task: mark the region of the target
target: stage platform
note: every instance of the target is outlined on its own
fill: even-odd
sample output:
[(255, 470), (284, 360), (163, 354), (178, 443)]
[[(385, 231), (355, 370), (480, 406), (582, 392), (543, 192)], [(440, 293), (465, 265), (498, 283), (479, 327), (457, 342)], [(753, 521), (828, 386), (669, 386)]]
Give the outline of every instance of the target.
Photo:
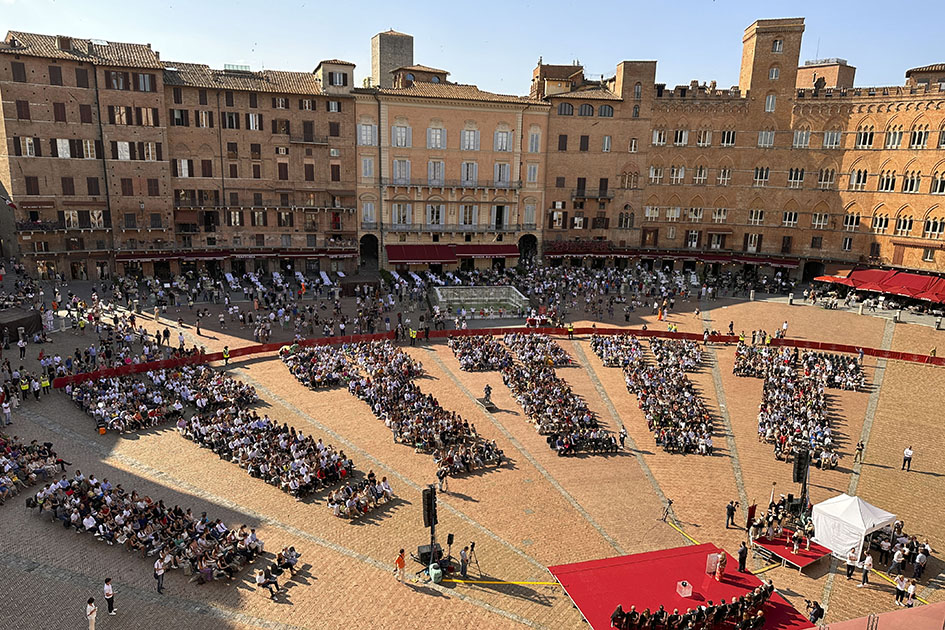
[[(707, 556), (721, 550), (711, 543), (550, 567), (549, 570), (562, 586), (594, 630), (609, 630), (610, 616), (619, 603), (626, 611), (634, 604), (639, 612), (646, 608), (655, 611), (661, 605), (670, 612), (677, 607), (683, 614), (688, 609), (704, 605), (710, 600), (717, 603), (723, 598), (729, 601), (749, 592), (763, 582), (751, 573), (737, 573), (737, 561), (729, 554), (726, 573), (720, 583), (705, 573)], [(764, 608), (766, 630), (799, 630), (815, 627), (779, 595), (775, 593)], [(675, 590), (680, 580), (691, 582), (693, 594), (687, 598), (680, 597)]]
[(763, 537), (754, 540), (755, 545), (761, 549), (764, 554), (773, 556), (781, 560), (782, 565), (789, 564), (801, 570), (823, 558), (831, 554), (830, 550), (812, 541), (809, 550), (805, 549), (806, 539), (800, 546), (797, 554), (793, 554), (793, 543), (789, 540), (794, 531), (785, 529), (781, 537), (771, 539)]

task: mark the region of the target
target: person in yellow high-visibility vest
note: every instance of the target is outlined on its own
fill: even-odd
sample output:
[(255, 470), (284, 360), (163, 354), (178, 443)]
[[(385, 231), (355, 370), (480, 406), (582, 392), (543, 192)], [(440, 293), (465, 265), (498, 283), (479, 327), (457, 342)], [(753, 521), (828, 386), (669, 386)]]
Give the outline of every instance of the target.
[(27, 397), (28, 398), (30, 386), (29, 381), (26, 377), (22, 377), (20, 381), (21, 400), (26, 401)]
[(228, 365), (230, 354), (228, 347), (229, 346), (225, 346), (223, 350), (223, 354), (224, 364)]
[(574, 327), (573, 323), (569, 323), (567, 328), (568, 336), (569, 340), (573, 339), (574, 333)]
[(43, 394), (48, 394), (50, 390), (50, 380), (48, 375), (43, 375), (40, 382), (41, 384)]
[(417, 334), (417, 330), (410, 328), (409, 334), (410, 336), (410, 343), (411, 347), (416, 345)]

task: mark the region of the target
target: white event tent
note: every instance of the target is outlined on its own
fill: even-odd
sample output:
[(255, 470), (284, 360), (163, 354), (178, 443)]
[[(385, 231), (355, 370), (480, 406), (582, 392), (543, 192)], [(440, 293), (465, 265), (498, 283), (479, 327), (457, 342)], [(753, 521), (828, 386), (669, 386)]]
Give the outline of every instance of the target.
[(896, 519), (895, 515), (872, 505), (856, 496), (842, 494), (836, 497), (826, 500), (813, 506), (812, 517), (814, 525), (814, 541), (828, 548), (838, 557), (845, 558), (851, 547), (856, 549), (857, 557), (861, 559), (864, 537), (887, 526), (892, 526)]

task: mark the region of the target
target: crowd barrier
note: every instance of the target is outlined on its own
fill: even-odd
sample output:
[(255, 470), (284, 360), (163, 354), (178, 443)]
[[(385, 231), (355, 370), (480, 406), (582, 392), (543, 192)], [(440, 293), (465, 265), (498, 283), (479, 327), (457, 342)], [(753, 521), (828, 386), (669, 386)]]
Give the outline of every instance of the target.
[[(57, 378), (52, 383), (54, 388), (59, 388), (93, 379), (127, 375), (223, 360), (223, 352), (199, 354), (178, 358), (122, 366)], [(790, 347), (826, 352), (856, 354), (886, 359), (941, 366), (945, 365), (945, 357), (939, 357), (850, 345), (784, 338), (771, 340), (771, 346)], [(509, 333), (543, 334), (555, 336), (568, 336), (568, 329), (559, 327), (540, 327), (534, 328), (507, 327), (458, 330), (430, 330), (429, 339), (482, 335), (499, 336)], [(654, 330), (614, 328), (579, 327), (574, 329), (573, 334), (579, 336), (595, 334), (604, 335), (630, 334), (641, 337), (653, 337), (697, 341), (704, 340), (703, 334)], [(394, 331), (385, 333), (353, 335), (302, 340), (300, 346), (316, 346), (396, 339)], [(288, 343), (269, 343), (230, 349), (230, 360), (246, 356), (276, 352)], [(709, 335), (709, 341), (713, 343), (737, 343), (739, 337), (730, 335)], [(420, 331), (417, 338), (424, 339), (425, 335)]]

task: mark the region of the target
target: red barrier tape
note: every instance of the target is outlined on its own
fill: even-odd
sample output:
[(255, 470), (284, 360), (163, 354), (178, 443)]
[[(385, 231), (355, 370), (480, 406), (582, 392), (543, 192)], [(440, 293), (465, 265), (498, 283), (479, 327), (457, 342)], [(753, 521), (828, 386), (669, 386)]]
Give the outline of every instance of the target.
[[(134, 374), (161, 369), (168, 369), (189, 365), (223, 361), (222, 351), (185, 357), (130, 365), (57, 378), (51, 383), (55, 389), (89, 380)], [(945, 357), (934, 357), (925, 355), (840, 344), (786, 338), (771, 340), (771, 345), (838, 353), (858, 354), (862, 349), (863, 355), (886, 359), (941, 366), (945, 365)], [(481, 335), (500, 336), (509, 333), (542, 334), (567, 337), (567, 328), (542, 327), (538, 328), (497, 328), (454, 330), (432, 330), (428, 336), (432, 339)], [(574, 329), (574, 335), (613, 335), (630, 334), (641, 337), (653, 337), (697, 341), (703, 341), (703, 334), (673, 332), (657, 330), (581, 327)], [(303, 346), (320, 346), (396, 339), (394, 331), (382, 333), (308, 339), (299, 342)], [(246, 356), (276, 352), (289, 343), (271, 343), (236, 348), (230, 351), (230, 359)], [(726, 335), (711, 335), (708, 340), (714, 343), (736, 343), (739, 337)], [(418, 338), (424, 338), (423, 332), (418, 332)]]

